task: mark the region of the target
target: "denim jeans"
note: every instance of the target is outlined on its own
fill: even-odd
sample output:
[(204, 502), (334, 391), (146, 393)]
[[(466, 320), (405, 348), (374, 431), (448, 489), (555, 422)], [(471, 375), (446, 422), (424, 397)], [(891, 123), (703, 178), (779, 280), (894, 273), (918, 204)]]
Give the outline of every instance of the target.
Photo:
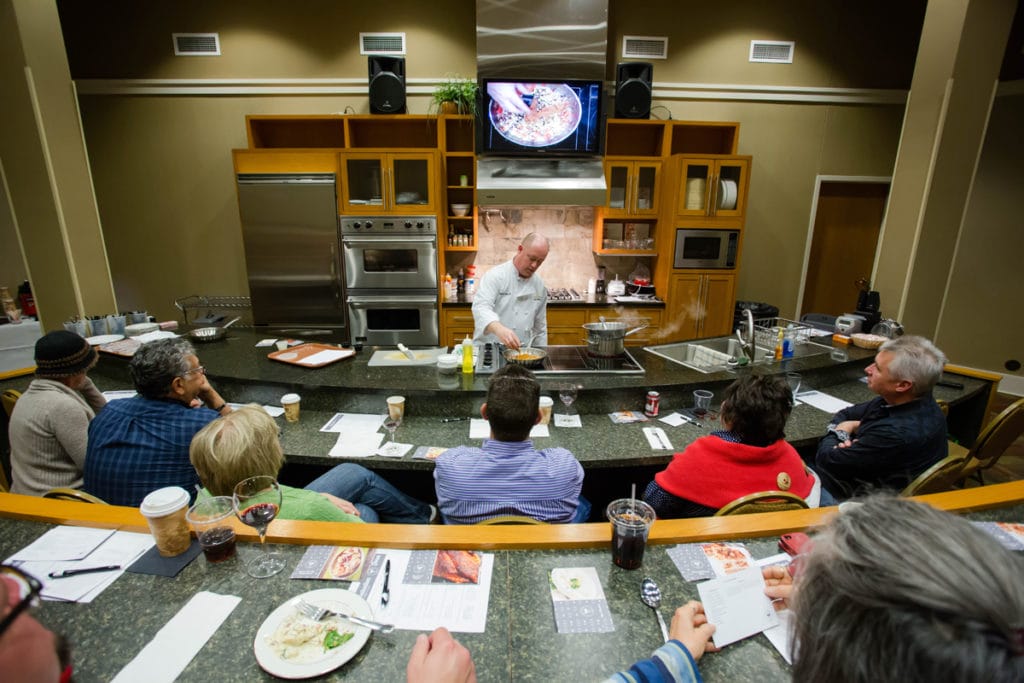
[(364, 521), (370, 523), (378, 522), (391, 523), (428, 524), (431, 512), (430, 506), (401, 492), (382, 477), (362, 466), (350, 463), (345, 463), (336, 466), (306, 486), (307, 490), (330, 494), (349, 501), (355, 505)]
[(592, 504), (581, 494), (579, 497), (579, 504), (575, 514), (570, 523), (584, 523), (588, 522), (592, 508)]

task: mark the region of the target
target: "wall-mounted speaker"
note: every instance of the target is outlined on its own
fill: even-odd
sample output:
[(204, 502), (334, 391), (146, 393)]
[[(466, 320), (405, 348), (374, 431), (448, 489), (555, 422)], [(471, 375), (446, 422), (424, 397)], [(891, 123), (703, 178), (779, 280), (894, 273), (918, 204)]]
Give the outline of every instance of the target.
[(615, 118), (649, 118), (650, 114), (652, 94), (653, 64), (646, 62), (622, 62), (617, 65), (615, 93)]
[(401, 57), (396, 57), (369, 55), (368, 61), (369, 95), (370, 113), (375, 114), (389, 114), (406, 113), (405, 65), (405, 59)]

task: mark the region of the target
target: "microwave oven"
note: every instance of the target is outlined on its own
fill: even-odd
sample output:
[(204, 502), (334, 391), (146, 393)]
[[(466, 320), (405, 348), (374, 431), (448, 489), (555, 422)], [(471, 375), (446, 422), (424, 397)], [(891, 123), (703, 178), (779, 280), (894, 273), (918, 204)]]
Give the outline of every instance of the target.
[(739, 232), (734, 230), (678, 228), (676, 232), (673, 268), (678, 269), (730, 269), (736, 267)]

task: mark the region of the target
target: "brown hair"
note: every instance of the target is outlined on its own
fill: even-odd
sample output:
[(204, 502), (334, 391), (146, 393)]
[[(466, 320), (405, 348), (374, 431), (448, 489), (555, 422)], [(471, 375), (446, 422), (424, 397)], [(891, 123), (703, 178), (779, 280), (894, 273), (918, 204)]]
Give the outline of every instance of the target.
[(732, 383), (726, 390), (721, 409), (721, 418), (733, 433), (740, 437), (742, 443), (754, 446), (768, 446), (783, 438), (785, 425), (792, 408), (792, 394), (788, 387), (781, 379), (771, 376), (749, 375)]

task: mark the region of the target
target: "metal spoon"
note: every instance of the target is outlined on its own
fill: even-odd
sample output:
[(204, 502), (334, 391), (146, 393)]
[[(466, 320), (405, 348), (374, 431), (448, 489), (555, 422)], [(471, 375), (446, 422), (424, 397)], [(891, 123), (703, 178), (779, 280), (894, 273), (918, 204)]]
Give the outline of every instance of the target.
[(669, 642), (669, 633), (665, 622), (659, 610), (661, 602), (661, 594), (659, 586), (649, 577), (643, 579), (640, 592), (642, 601), (654, 610), (656, 616), (665, 642)]

